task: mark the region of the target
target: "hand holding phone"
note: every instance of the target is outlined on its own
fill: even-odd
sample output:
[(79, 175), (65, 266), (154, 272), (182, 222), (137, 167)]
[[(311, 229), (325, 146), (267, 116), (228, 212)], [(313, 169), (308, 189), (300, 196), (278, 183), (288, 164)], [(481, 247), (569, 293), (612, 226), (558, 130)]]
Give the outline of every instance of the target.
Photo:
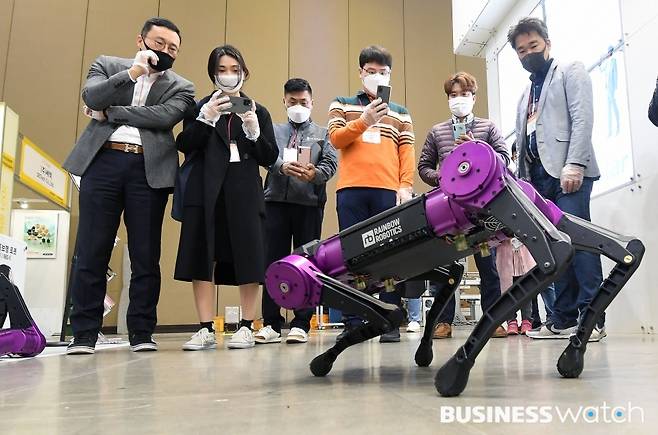
[(369, 127), (373, 126), (387, 114), (389, 109), (387, 104), (383, 102), (378, 97), (366, 106), (366, 107), (361, 116), (361, 118), (365, 123)]
[(311, 147), (305, 146), (299, 146), (298, 149), (298, 157), (297, 161), (301, 164), (305, 166), (311, 163)]
[(226, 112), (238, 114), (242, 114), (247, 112), (252, 109), (252, 100), (248, 98), (237, 96), (229, 96), (229, 101), (232, 105), (226, 109)]
[(466, 135), (466, 124), (464, 123), (453, 123), (453, 137), (455, 141), (459, 139), (462, 135)]
[(380, 98), (383, 103), (389, 104), (390, 100), (391, 86), (383, 85), (378, 85), (377, 90), (377, 98)]

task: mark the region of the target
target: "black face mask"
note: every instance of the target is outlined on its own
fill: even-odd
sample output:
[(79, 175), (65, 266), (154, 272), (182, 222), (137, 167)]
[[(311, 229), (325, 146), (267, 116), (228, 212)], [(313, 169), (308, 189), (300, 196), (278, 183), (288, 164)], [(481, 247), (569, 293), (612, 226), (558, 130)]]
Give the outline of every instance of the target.
[(544, 69), (548, 61), (544, 57), (544, 51), (540, 52), (531, 53), (527, 54), (521, 61), (523, 68), (529, 72), (534, 74), (538, 73)]
[(148, 47), (145, 41), (143, 41), (145, 48), (154, 52), (158, 57), (158, 64), (153, 64), (149, 59), (149, 65), (155, 70), (160, 72), (171, 68), (175, 60), (172, 56), (167, 53), (162, 51), (154, 50)]

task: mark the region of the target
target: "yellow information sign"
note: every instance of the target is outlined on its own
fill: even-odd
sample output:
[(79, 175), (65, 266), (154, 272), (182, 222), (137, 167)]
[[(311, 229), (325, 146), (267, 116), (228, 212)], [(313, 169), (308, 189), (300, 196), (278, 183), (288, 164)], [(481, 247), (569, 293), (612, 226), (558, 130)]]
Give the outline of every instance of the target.
[(64, 208), (68, 208), (69, 192), (69, 184), (70, 180), (67, 172), (51, 157), (38, 147), (30, 140), (24, 136), (21, 143), (21, 158), (19, 174), (19, 179), (26, 185)]

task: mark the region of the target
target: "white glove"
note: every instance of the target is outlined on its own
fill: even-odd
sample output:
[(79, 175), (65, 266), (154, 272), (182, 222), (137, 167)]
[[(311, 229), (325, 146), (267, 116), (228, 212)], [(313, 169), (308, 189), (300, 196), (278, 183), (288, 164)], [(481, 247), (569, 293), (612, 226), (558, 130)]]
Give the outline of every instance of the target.
[(134, 59), (132, 66), (136, 66), (142, 68), (145, 74), (149, 74), (150, 71), (149, 66), (149, 59), (153, 64), (157, 64), (159, 59), (157, 55), (153, 51), (149, 50), (145, 50), (143, 51), (138, 51)]
[(580, 188), (582, 184), (584, 176), (584, 168), (581, 166), (573, 164), (568, 164), (563, 167), (561, 172), (560, 181), (560, 185), (564, 193), (570, 193), (577, 192)]
[(412, 199), (413, 197), (413, 188), (411, 187), (403, 187), (398, 190), (398, 191), (396, 195), (396, 201), (397, 205), (399, 205), (408, 201)]
[(99, 122), (103, 122), (107, 121), (107, 119), (103, 112), (90, 109), (90, 108), (86, 106), (87, 105), (83, 106), (83, 113), (88, 117), (96, 120)]
[(381, 98), (377, 98), (367, 105), (364, 110), (360, 117), (368, 127), (375, 125), (388, 111), (388, 105), (382, 102)]
[(208, 102), (205, 103), (200, 110), (200, 114), (196, 119), (214, 127), (216, 123), (224, 112), (231, 104), (228, 96), (221, 96), (222, 91), (216, 91), (211, 97)]
[(260, 131), (258, 119), (256, 114), (256, 110), (255, 101), (252, 100), (252, 106), (251, 110), (244, 113), (238, 115), (243, 121), (242, 127), (245, 134), (248, 140), (255, 141), (260, 137)]

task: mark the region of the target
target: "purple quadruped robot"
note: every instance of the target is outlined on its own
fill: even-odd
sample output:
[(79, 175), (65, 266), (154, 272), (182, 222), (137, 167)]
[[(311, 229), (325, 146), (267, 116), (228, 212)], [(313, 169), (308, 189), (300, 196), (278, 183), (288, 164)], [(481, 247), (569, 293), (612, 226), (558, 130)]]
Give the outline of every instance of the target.
[(339, 354), (347, 348), (399, 327), (404, 317), (402, 309), (374, 298), (372, 294), (385, 291), (398, 291), (405, 297), (418, 298), (424, 289), (419, 286), (396, 285), (405, 281), (432, 280), (440, 285), (427, 318), (424, 333), (415, 356), (416, 365), (426, 367), (432, 362), (432, 333), (437, 320), (446, 303), (461, 281), (464, 267), (455, 262), (476, 252), (488, 255), (489, 249), (507, 238), (516, 237), (524, 243), (538, 264), (509, 288), (482, 317), (464, 344), (438, 371), (435, 378), (436, 389), (443, 396), (457, 396), (465, 389), (475, 359), (497, 327), (509, 318), (522, 306), (551, 284), (571, 263), (575, 249), (604, 255), (616, 264), (581, 317), (578, 327), (559, 359), (557, 369), (564, 378), (576, 378), (582, 373), (587, 343), (597, 320), (639, 266), (646, 248), (637, 238), (623, 236), (561, 211), (556, 205), (540, 196), (530, 184), (515, 177), (487, 143), (472, 140), (456, 148), (443, 162), (440, 175), (440, 187), (345, 230), (327, 240), (311, 242), (297, 249), (293, 254), (271, 264), (266, 272), (266, 287), (273, 299), (287, 310), (324, 305), (357, 315), (366, 320), (363, 325), (349, 332), (331, 348), (309, 363), (314, 376), (327, 376)]
[(0, 329), (0, 356), (8, 355), (14, 355), (22, 357), (31, 357), (40, 354), (46, 346), (46, 342), (45, 338), (30, 315), (26, 305), (18, 289), (10, 280), (10, 268), (6, 265), (0, 265), (0, 327), (4, 325), (7, 315), (9, 315), (10, 323), (10, 329)]

